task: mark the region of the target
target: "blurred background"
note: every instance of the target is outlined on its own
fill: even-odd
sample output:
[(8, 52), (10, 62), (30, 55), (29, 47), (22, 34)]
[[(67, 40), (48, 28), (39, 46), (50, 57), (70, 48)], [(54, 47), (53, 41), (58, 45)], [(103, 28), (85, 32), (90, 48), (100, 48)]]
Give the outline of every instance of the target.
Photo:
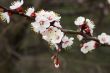
[[(5, 23), (1, 21), (0, 22), (0, 73), (110, 73), (110, 47), (100, 47), (85, 55), (80, 52), (80, 43), (76, 38), (71, 48), (64, 50), (61, 52), (59, 57), (60, 57), (62, 65), (61, 66), (59, 69), (54, 68), (53, 62), (51, 60), (52, 52), (47, 43), (43, 40), (42, 39), (40, 35), (33, 32), (30, 25), (30, 21), (23, 17), (17, 15), (13, 15), (11, 18), (11, 20), (10, 24)], [(24, 8), (25, 9), (31, 6), (33, 6), (37, 9), (35, 10), (38, 11), (42, 9), (55, 11), (57, 13), (61, 15), (61, 25), (64, 27), (62, 28), (76, 30), (77, 28), (74, 24), (74, 20), (79, 16), (83, 16), (88, 18), (94, 21), (96, 27), (94, 31), (94, 36), (96, 36), (100, 34), (101, 32), (105, 32), (109, 34), (110, 34), (110, 5), (107, 0), (24, 0), (25, 2), (23, 6)], [(10, 4), (15, 0), (0, 0), (0, 5), (5, 6), (3, 7), (9, 8)], [(68, 35), (70, 36), (74, 36), (75, 38), (75, 35)]]

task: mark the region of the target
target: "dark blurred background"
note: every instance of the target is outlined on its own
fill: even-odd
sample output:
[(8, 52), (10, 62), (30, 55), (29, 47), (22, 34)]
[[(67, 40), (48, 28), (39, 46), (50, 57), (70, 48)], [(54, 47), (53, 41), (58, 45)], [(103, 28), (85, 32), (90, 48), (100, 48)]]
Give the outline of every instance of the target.
[[(60, 68), (59, 69), (55, 69), (51, 60), (52, 52), (47, 43), (43, 40), (42, 39), (40, 35), (33, 32), (31, 28), (30, 21), (23, 17), (17, 15), (13, 15), (11, 18), (11, 20), (10, 24), (5, 23), (1, 21), (0, 22), (0, 73), (110, 73), (110, 47), (102, 47), (98, 48), (91, 52), (85, 55), (80, 52), (80, 43), (76, 38), (74, 42), (74, 43), (70, 49), (66, 50), (61, 52), (59, 57), (60, 57), (62, 64)], [(55, 12), (60, 14), (62, 18), (61, 19), (61, 25), (64, 27), (62, 28), (75, 30), (77, 29), (75, 25), (74, 24), (74, 20), (79, 16), (84, 16), (93, 20), (96, 26), (94, 33), (95, 36), (99, 35), (101, 32), (105, 32), (109, 34), (110, 34), (110, 4), (108, 4), (107, 0), (24, 0), (25, 2), (23, 6), (24, 8), (25, 9), (31, 6), (33, 6), (36, 8), (36, 12), (37, 11), (42, 9), (55, 11)], [(10, 4), (15, 0), (0, 0), (0, 5), (5, 6), (3, 7), (9, 8)], [(74, 35), (68, 35), (71, 36), (76, 36)]]

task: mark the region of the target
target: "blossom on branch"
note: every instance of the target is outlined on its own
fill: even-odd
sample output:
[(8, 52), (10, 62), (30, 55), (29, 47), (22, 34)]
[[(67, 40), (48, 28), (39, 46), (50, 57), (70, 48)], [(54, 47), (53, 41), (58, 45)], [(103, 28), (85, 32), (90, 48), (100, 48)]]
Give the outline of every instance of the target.
[(53, 25), (56, 27), (62, 28), (62, 26), (61, 26), (59, 21), (55, 21)]
[(22, 0), (21, 1), (19, 0), (17, 1), (13, 1), (15, 2), (11, 3), (10, 9), (12, 9), (12, 10), (20, 8), (23, 4), (25, 2)]
[[(56, 15), (56, 13), (53, 12), (53, 11), (50, 11), (50, 12), (49, 11), (44, 11), (44, 10), (39, 11), (38, 13), (36, 13), (35, 22), (32, 22), (31, 24), (35, 32), (40, 32), (40, 33), (46, 30), (49, 26), (55, 26), (55, 27), (59, 27), (62, 28), (62, 26), (60, 25), (60, 22), (59, 22), (61, 17), (58, 16), (58, 15)], [(35, 11), (32, 9), (32, 10), (30, 9), (27, 11), (30, 12), (29, 10), (31, 10), (32, 12), (27, 14), (29, 15)], [(32, 11), (33, 10), (33, 11)]]
[(102, 33), (102, 34), (98, 36), (98, 38), (101, 44), (106, 44), (110, 45), (110, 35), (105, 34), (107, 33)]
[(42, 10), (36, 13), (35, 22), (33, 22), (31, 23), (32, 27), (35, 32), (40, 32), (40, 34), (41, 34), (43, 39), (47, 41), (48, 43), (53, 45), (56, 49), (57, 51), (61, 51), (61, 49), (58, 44), (60, 44), (62, 39), (64, 35), (64, 33), (58, 28), (62, 28), (62, 26), (60, 24), (60, 18), (62, 17), (58, 16), (59, 15), (52, 11), (48, 11)]
[(81, 41), (84, 37), (81, 35), (77, 35), (78, 40)]
[[(15, 14), (23, 16), (31, 20), (34, 20), (34, 22), (31, 22), (31, 25), (34, 31), (35, 32), (40, 33), (42, 37), (42, 39), (43, 39), (48, 42), (50, 47), (56, 51), (54, 55), (53, 54), (52, 58), (55, 68), (59, 68), (61, 63), (58, 57), (58, 53), (60, 52), (62, 48), (66, 48), (71, 46), (74, 42), (73, 43), (74, 38), (72, 37), (68, 38), (65, 34), (76, 34), (78, 39), (80, 40), (78, 41), (82, 41), (80, 42), (84, 44), (82, 45), (81, 49), (81, 52), (85, 54), (91, 51), (100, 46), (104, 46), (101, 44), (108, 45), (106, 46), (110, 45), (110, 35), (105, 34), (107, 33), (102, 33), (100, 36), (99, 34), (97, 38), (93, 36), (93, 31), (95, 27), (94, 22), (89, 19), (81, 16), (77, 18), (74, 22), (77, 27), (78, 25), (78, 29), (77, 31), (71, 30), (63, 29), (60, 23), (61, 16), (58, 16), (60, 15), (52, 11), (40, 10), (42, 11), (35, 12), (35, 11), (34, 7), (31, 7), (26, 10), (24, 14), (24, 12), (22, 8), (22, 6), (24, 2), (23, 0), (17, 0), (19, 1), (15, 1), (11, 4), (10, 9), (10, 10), (5, 8), (5, 7), (0, 6), (1, 11), (0, 14), (0, 19), (7, 22), (8, 24), (10, 21), (10, 16), (11, 14)], [(110, 0), (108, 0), (108, 3), (110, 3)], [(84, 42), (86, 41), (89, 41), (85, 43)]]
[(54, 55), (50, 58), (53, 60), (54, 66), (55, 68), (59, 68), (60, 66), (60, 62), (59, 58), (55, 55)]
[(37, 13), (37, 17), (39, 17), (43, 16), (43, 17), (48, 19), (50, 23), (51, 22), (56, 21), (60, 21), (61, 17), (56, 13), (52, 11), (48, 11), (42, 10)]
[(73, 43), (74, 38), (70, 37), (72, 38), (68, 38), (67, 36), (64, 36), (62, 39), (62, 48), (65, 48), (71, 46)]
[(85, 18), (80, 16), (81, 17), (79, 17), (74, 21), (75, 25), (79, 26), (84, 24), (85, 20)]
[(32, 7), (33, 8), (28, 8), (26, 11), (25, 15), (30, 16), (36, 16), (35, 11), (36, 10)]
[(50, 25), (50, 23), (46, 18), (42, 17), (36, 17), (36, 21), (31, 23), (32, 27), (35, 32), (40, 32), (40, 33), (45, 31), (47, 27), (48, 28)]
[(93, 34), (93, 30), (95, 26), (93, 22), (90, 20), (80, 16), (81, 17), (79, 17), (74, 21), (75, 25), (79, 27), (80, 28), (80, 32), (81, 30), (82, 32), (87, 34), (88, 35), (92, 36)]
[(10, 21), (10, 17), (8, 12), (0, 12), (0, 19), (4, 21), (5, 22), (9, 23)]
[(43, 39), (49, 42), (54, 44), (59, 43), (60, 43), (64, 35), (64, 33), (59, 29), (55, 27), (51, 26), (47, 29), (45, 29), (47, 30), (42, 33)]
[(92, 40), (88, 42), (83, 44), (81, 50), (81, 52), (85, 54), (89, 52), (90, 51), (94, 50), (97, 46), (96, 41), (92, 41)]

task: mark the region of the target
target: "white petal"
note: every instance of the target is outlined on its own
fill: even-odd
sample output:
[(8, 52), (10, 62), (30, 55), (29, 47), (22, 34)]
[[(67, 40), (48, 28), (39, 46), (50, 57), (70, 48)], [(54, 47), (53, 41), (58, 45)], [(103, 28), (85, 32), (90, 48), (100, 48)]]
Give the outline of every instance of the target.
[(98, 36), (98, 41), (99, 39), (100, 43), (105, 44), (110, 44), (110, 35), (105, 34), (107, 33), (102, 33), (102, 34)]
[(55, 66), (55, 68), (59, 68), (60, 65), (58, 64), (54, 64)]
[[(45, 32), (42, 33), (43, 36), (46, 36), (44, 37), (45, 40), (48, 40), (48, 42), (55, 44), (55, 43), (60, 43), (62, 38), (64, 34), (63, 32), (61, 32), (61, 30), (58, 29), (58, 28), (51, 26), (48, 29), (45, 30)], [(46, 38), (45, 38), (46, 37)]]
[(65, 35), (62, 39), (63, 42), (66, 42), (69, 38), (66, 36)]
[(62, 48), (65, 48), (71, 46), (73, 43), (74, 38), (70, 37), (72, 38), (68, 38), (67, 36), (64, 36), (62, 39)]
[(3, 12), (5, 13), (0, 13), (1, 20), (2, 19), (5, 23), (5, 20), (8, 24), (10, 21), (10, 17), (8, 13), (9, 12)]
[(23, 0), (19, 1), (15, 1), (11, 4), (10, 9), (12, 9), (13, 10), (18, 8), (22, 6), (24, 2)]
[(26, 11), (26, 15), (29, 16), (31, 16), (32, 12), (33, 14), (35, 10), (32, 6), (32, 8), (28, 8)]
[(39, 30), (42, 35), (42, 31), (43, 32), (47, 29), (44, 27), (39, 27)]
[(62, 28), (62, 25), (61, 27), (60, 22), (56, 22), (55, 21), (54, 26)]
[(81, 47), (81, 52), (85, 54), (88, 53), (88, 49), (82, 48)]
[(50, 26), (50, 22), (49, 21), (45, 21), (43, 26), (46, 28), (48, 28)]
[(86, 22), (90, 29), (94, 29), (95, 25), (94, 25), (93, 21), (91, 21), (88, 19), (86, 19)]
[(32, 22), (31, 24), (33, 29), (35, 32), (39, 32), (40, 31), (39, 26), (40, 28), (40, 24), (36, 22)]
[(74, 21), (75, 25), (80, 25), (84, 24), (85, 18), (81, 16), (79, 17)]
[(90, 51), (94, 50), (96, 47), (95, 48), (96, 42), (97, 41), (90, 41), (88, 42), (83, 44), (82, 49), (81, 47), (81, 52), (85, 54), (89, 52)]
[(77, 37), (79, 40), (80, 42), (83, 38), (83, 36), (82, 35), (77, 35)]
[(66, 48), (67, 46), (67, 44), (63, 43), (62, 44), (62, 48)]

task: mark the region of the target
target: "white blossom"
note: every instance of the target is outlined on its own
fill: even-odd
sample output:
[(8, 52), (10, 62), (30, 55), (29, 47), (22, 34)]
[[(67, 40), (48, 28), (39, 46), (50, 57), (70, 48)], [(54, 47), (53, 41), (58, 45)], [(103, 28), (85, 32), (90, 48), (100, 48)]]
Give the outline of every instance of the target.
[(10, 21), (10, 17), (8, 13), (9, 12), (2, 12), (4, 13), (0, 12), (0, 17), (2, 21), (3, 19), (4, 23), (6, 21), (8, 24)]
[(84, 38), (83, 37), (82, 35), (77, 35), (78, 40), (80, 41)]
[(64, 36), (62, 39), (62, 48), (65, 48), (71, 46), (73, 43), (74, 38), (70, 37), (72, 38), (68, 38), (67, 36)]
[(33, 14), (35, 10), (32, 6), (32, 8), (29, 8), (27, 9), (25, 14), (28, 16), (31, 16), (32, 12)]
[(12, 9), (13, 10), (18, 8), (22, 6), (24, 2), (23, 0), (20, 1), (20, 0), (16, 1), (13, 1), (15, 2), (11, 3), (10, 9)]
[(92, 23), (94, 22), (88, 19), (86, 19), (86, 23), (88, 26), (90, 30), (91, 35), (93, 35), (93, 30), (95, 27), (94, 23)]
[(59, 16), (58, 15), (58, 14), (52, 11), (50, 11), (49, 13), (48, 11), (47, 17), (49, 21), (50, 19), (50, 22), (55, 21), (60, 21), (61, 17)]
[(94, 29), (95, 25), (94, 25), (93, 21), (89, 20), (90, 19), (86, 19), (86, 23), (90, 29)]
[(56, 27), (62, 28), (62, 26), (61, 26), (59, 21), (56, 21), (54, 24), (55, 28)]
[(40, 33), (46, 30), (46, 27), (47, 29), (50, 25), (50, 23), (46, 18), (42, 17), (37, 17), (35, 22), (33, 22), (31, 23), (32, 27), (35, 32), (40, 32)]
[(89, 52), (90, 51), (94, 50), (96, 47), (96, 41), (90, 41), (88, 42), (83, 44), (82, 49), (81, 47), (81, 52), (85, 54)]
[(82, 25), (83, 25), (85, 20), (85, 18), (81, 16), (79, 17), (74, 21), (75, 25), (79, 25), (77, 26)]
[(55, 68), (59, 68), (61, 66), (58, 64), (54, 64)]
[(55, 21), (60, 21), (61, 17), (59, 16), (57, 16), (59, 15), (52, 11), (48, 11), (42, 10), (38, 12), (37, 15), (38, 17), (42, 16), (48, 19), (50, 22)]
[(74, 23), (76, 23), (74, 24), (80, 27), (80, 30), (83, 30), (83, 32), (88, 33), (92, 35), (93, 35), (93, 30), (95, 26), (93, 22), (93, 21), (90, 20), (85, 18), (86, 17), (81, 17), (81, 16), (77, 18)]
[(64, 33), (59, 29), (55, 27), (51, 26), (42, 33), (43, 39), (51, 43), (55, 44), (56, 43), (60, 43), (62, 38), (64, 35)]
[(110, 35), (105, 34), (107, 33), (102, 33), (102, 34), (98, 36), (98, 38), (100, 42), (100, 43), (105, 44), (106, 44), (110, 45)]

